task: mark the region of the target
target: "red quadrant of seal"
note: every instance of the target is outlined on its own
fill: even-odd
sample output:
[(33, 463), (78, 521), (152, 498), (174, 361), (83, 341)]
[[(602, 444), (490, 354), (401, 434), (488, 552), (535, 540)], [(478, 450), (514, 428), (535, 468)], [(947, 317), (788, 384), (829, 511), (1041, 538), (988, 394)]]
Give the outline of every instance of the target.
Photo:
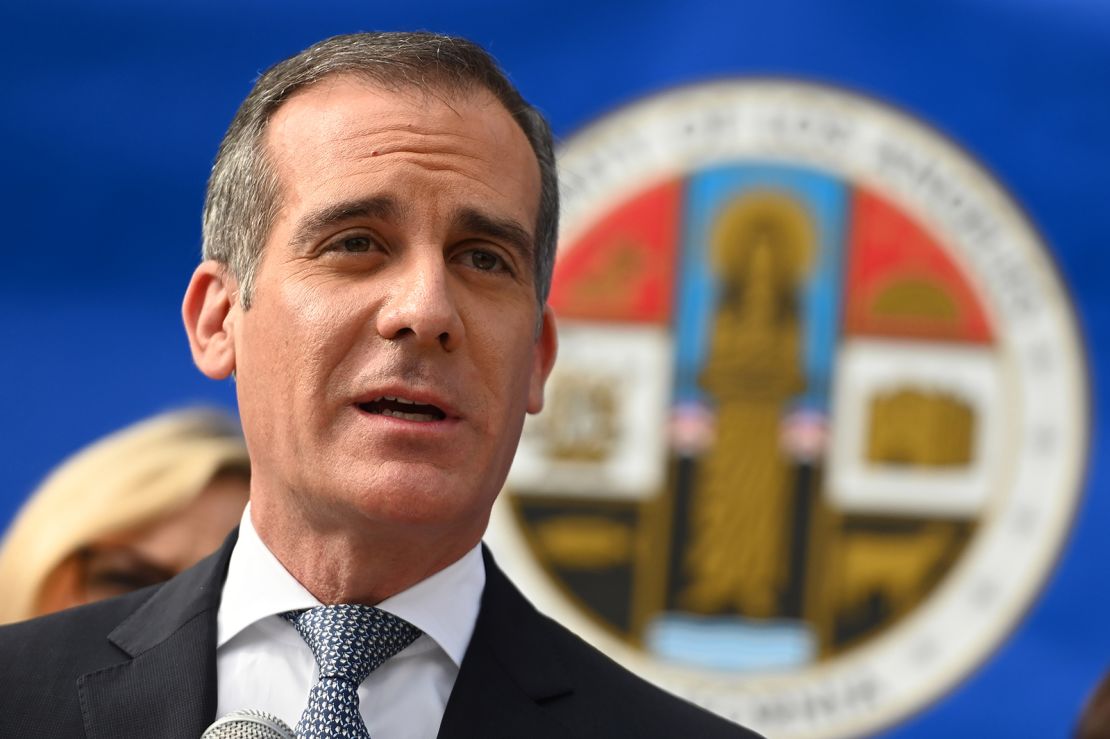
[(666, 324), (670, 322), (675, 279), (674, 272), (679, 239), (682, 181), (672, 180), (641, 193), (610, 212), (573, 243), (561, 244), (549, 302), (558, 316), (575, 319)]
[(920, 226), (877, 195), (858, 189), (853, 193), (849, 230), (849, 259), (843, 328), (846, 334), (979, 343), (991, 343), (993, 333), (983, 306), (962, 271), (943, 248)]

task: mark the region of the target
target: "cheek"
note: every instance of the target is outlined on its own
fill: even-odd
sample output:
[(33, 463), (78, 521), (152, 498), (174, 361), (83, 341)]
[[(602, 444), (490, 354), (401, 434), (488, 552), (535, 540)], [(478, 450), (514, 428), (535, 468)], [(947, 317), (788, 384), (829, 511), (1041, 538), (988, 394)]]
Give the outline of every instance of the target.
[(82, 569), (77, 561), (75, 556), (71, 556), (58, 565), (45, 579), (40, 589), (34, 609), (34, 615), (44, 615), (82, 604), (84, 600), (84, 588), (81, 581)]
[(277, 392), (285, 392), (284, 403), (293, 403), (307, 395), (312, 396), (325, 389), (330, 375), (357, 337), (360, 323), (357, 302), (340, 295), (327, 295), (299, 284), (272, 294), (271, 302), (264, 305), (257, 304), (245, 316), (242, 374), (252, 373), (272, 397)]
[(510, 429), (520, 425), (529, 404), (535, 356), (530, 330), (524, 338), (519, 334), (509, 338), (502, 336), (489, 342), (485, 355), (484, 376), (488, 383), (488, 392), (500, 409), (501, 428)]

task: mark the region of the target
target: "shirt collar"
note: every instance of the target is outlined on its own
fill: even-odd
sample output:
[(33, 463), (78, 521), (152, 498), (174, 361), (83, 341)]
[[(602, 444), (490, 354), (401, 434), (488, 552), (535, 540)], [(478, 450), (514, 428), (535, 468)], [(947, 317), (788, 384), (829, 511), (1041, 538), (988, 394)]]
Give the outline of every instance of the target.
[[(254, 624), (286, 611), (320, 606), (320, 602), (290, 574), (260, 539), (251, 521), (249, 503), (241, 519), (238, 538), (231, 556), (217, 618), (217, 647), (221, 647), (238, 634)], [(470, 640), (477, 617), (485, 581), (484, 565), (479, 544), (452, 564), (427, 578), (379, 603), (377, 607), (410, 622), (430, 638), (459, 666)]]

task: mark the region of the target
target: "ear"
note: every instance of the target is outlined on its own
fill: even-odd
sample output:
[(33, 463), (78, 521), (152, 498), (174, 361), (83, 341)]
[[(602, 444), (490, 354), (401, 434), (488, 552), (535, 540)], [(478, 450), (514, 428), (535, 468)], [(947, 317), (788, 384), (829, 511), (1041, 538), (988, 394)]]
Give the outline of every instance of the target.
[(533, 364), (527, 411), (533, 414), (539, 413), (544, 405), (544, 389), (546, 381), (553, 367), (557, 355), (558, 341), (554, 315), (551, 307), (545, 305), (539, 334), (534, 347)]
[(183, 300), (182, 313), (194, 363), (208, 377), (219, 380), (227, 378), (236, 368), (233, 330), (234, 320), (239, 310), (237, 299), (237, 284), (224, 265), (207, 259), (197, 267), (189, 283)]

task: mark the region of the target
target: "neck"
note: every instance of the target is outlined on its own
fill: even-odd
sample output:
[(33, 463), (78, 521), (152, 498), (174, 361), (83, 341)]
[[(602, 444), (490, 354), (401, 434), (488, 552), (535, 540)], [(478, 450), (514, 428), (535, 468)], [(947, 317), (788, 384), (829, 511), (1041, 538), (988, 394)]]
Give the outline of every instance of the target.
[(423, 531), (407, 525), (376, 526), (371, 524), (353, 526), (350, 515), (340, 524), (328, 525), (298, 517), (288, 518), (252, 501), (251, 520), (260, 538), (286, 569), (322, 604), (355, 603), (374, 605), (414, 585), (457, 561), (479, 542), (484, 526), (475, 532)]

